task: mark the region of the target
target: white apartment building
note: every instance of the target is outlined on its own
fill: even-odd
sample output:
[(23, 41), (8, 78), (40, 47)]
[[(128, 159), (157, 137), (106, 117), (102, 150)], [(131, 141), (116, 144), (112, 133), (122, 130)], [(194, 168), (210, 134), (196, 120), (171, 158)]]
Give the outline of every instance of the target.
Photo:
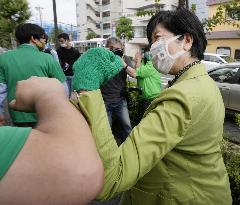
[[(156, 5), (154, 0), (123, 0), (123, 15), (127, 17), (132, 19), (133, 23), (134, 30), (135, 32), (134, 37), (131, 41), (127, 42), (125, 46), (125, 50), (126, 54), (130, 56), (134, 56), (136, 52), (145, 47), (148, 43), (146, 36), (146, 27), (150, 18), (150, 16), (140, 17), (136, 15), (137, 11), (142, 10), (152, 10), (156, 9)], [(178, 4), (178, 0), (161, 0), (158, 6), (158, 10), (174, 10), (177, 8)]]
[[(125, 16), (132, 19), (135, 33), (134, 37), (130, 42), (126, 42), (125, 49), (127, 55), (134, 56), (137, 51), (147, 45), (146, 31), (146, 27), (149, 20), (151, 16), (139, 17), (136, 15), (138, 11), (144, 9), (152, 10), (156, 8), (155, 0), (76, 0), (77, 18), (77, 24), (80, 29), (80, 40), (85, 40), (88, 32), (94, 32), (100, 37), (106, 38), (110, 36), (115, 36), (116, 21), (122, 16)], [(159, 10), (173, 10), (177, 8), (178, 4), (178, 0), (161, 0), (159, 4)]]
[(197, 5), (196, 6), (196, 10), (195, 13), (198, 17), (201, 20), (199, 21), (203, 21), (203, 20), (208, 18), (208, 7), (206, 1), (207, 0), (189, 0), (189, 7), (190, 9), (193, 4)]
[(97, 34), (97, 37), (101, 37), (106, 38), (110, 36), (114, 35), (114, 23), (122, 14), (122, 0), (76, 0), (77, 25), (80, 29), (80, 40), (85, 40), (87, 35), (89, 32), (93, 32)]

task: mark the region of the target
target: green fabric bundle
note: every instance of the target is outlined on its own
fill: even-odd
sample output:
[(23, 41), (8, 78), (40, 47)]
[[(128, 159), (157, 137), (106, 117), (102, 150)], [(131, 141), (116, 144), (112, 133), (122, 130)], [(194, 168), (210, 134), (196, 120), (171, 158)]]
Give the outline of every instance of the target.
[(73, 66), (74, 74), (72, 84), (73, 90), (79, 91), (80, 90), (95, 90), (97, 89), (103, 84), (109, 80), (118, 73), (120, 72), (120, 71), (123, 67), (122, 59), (118, 56), (114, 55), (114, 53), (104, 48), (93, 48), (91, 49), (90, 49), (85, 53), (75, 62)]

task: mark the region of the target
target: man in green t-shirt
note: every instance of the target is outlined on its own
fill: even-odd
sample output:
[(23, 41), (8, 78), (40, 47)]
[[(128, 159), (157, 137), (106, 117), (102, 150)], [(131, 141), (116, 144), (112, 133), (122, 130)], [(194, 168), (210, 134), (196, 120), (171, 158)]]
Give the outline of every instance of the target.
[[(0, 55), (0, 114), (1, 112), (0, 119), (3, 115), (3, 108), (2, 104), (7, 92), (7, 97), (8, 103), (15, 98), (15, 91), (16, 85), (18, 81), (27, 79), (32, 76), (46, 77), (55, 78), (66, 85), (66, 92), (68, 93), (65, 75), (64, 74), (59, 64), (49, 55), (41, 51), (45, 48), (45, 32), (40, 26), (30, 23), (26, 23), (17, 27), (15, 35), (17, 40), (20, 44), (18, 48)], [(10, 108), (9, 111), (14, 125), (19, 126), (28, 126), (34, 127), (37, 121), (36, 113), (28, 113), (15, 111)]]
[(71, 204), (86, 204), (93, 200), (100, 191), (103, 184), (103, 167), (97, 151), (88, 125), (81, 113), (70, 103), (60, 82), (55, 79), (33, 77), (24, 81), (19, 81), (16, 87), (16, 100), (10, 101), (10, 107), (15, 110), (29, 112), (36, 112), (39, 120), (36, 129), (29, 128), (9, 127), (0, 127), (0, 204), (23, 205), (29, 204), (40, 205), (49, 205), (56, 204), (60, 205)]

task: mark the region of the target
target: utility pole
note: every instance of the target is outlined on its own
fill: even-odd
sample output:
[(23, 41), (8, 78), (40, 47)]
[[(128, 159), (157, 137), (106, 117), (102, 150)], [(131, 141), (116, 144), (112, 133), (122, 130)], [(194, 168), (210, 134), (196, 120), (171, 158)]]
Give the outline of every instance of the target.
[(100, 0), (99, 7), (100, 5), (100, 33), (102, 39), (103, 37), (103, 9), (102, 0)]
[(43, 8), (39, 6), (35, 7), (35, 8), (39, 13), (40, 24), (42, 28), (42, 12)]
[(189, 0), (186, 0), (186, 8), (189, 9)]
[(55, 41), (55, 47), (58, 47), (58, 43), (59, 45), (57, 37), (58, 35), (58, 30), (57, 17), (56, 4), (56, 0), (53, 0), (53, 6), (54, 20), (54, 27)]

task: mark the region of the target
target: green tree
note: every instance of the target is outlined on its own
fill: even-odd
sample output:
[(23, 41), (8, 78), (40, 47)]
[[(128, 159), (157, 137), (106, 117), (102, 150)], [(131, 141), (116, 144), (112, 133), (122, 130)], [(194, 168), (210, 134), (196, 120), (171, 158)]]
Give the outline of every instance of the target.
[[(50, 34), (49, 39), (48, 41), (52, 43), (53, 43), (57, 42), (55, 40), (55, 29), (53, 29)], [(58, 30), (57, 35), (58, 35), (64, 32), (64, 30), (60, 28), (58, 28)]]
[(118, 21), (117, 20), (116, 32), (116, 36), (120, 38), (124, 37), (125, 38), (128, 40), (131, 40), (134, 36), (134, 29), (132, 25), (132, 20), (129, 18), (124, 17), (120, 17)]
[(215, 14), (211, 17), (205, 20), (203, 23), (207, 31), (212, 31), (214, 27), (218, 26), (216, 25), (226, 24), (231, 25), (235, 27), (240, 28), (240, 1), (238, 0), (233, 0), (226, 3), (221, 3), (217, 8), (217, 10)]
[(86, 40), (89, 40), (97, 37), (97, 34), (94, 32), (88, 32), (87, 37), (86, 35)]
[(12, 39), (14, 35), (15, 30), (18, 25), (23, 23), (27, 20), (29, 19), (30, 15), (29, 7), (28, 6), (28, 2), (25, 0), (0, 0), (0, 37), (1, 35), (0, 42), (0, 46), (9, 48), (12, 44)]

